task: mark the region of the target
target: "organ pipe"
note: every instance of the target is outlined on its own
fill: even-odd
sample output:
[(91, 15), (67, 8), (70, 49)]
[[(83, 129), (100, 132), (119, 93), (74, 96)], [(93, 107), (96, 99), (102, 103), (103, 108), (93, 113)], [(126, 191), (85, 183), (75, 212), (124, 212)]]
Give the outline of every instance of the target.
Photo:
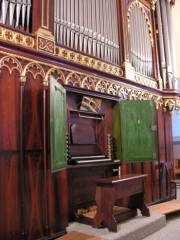
[(54, 22), (55, 38), (58, 43), (68, 47), (74, 48), (85, 53), (112, 63), (115, 64), (119, 64), (119, 47), (118, 34), (117, 11), (116, 0), (55, 0), (55, 10), (54, 8), (55, 15)]
[(31, 13), (30, 15), (31, 10), (32, 2), (31, 0), (4, 0), (0, 1), (0, 22), (4, 24), (9, 25), (13, 27), (20, 28), (24, 30), (25, 31), (30, 32), (30, 23)]
[(140, 5), (134, 5), (131, 9), (129, 16), (129, 32), (130, 52), (130, 61), (136, 72), (141, 74), (147, 76), (151, 77), (153, 73), (152, 51), (152, 48), (151, 37), (149, 33), (149, 24), (150, 24), (145, 13)]

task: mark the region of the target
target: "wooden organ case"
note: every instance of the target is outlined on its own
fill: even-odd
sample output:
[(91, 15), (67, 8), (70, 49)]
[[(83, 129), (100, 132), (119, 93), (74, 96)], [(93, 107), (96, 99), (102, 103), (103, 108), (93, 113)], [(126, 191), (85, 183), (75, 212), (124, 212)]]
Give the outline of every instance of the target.
[[(66, 229), (69, 220), (75, 220), (77, 209), (86, 208), (95, 203), (95, 179), (100, 178), (111, 177), (118, 174), (119, 162), (114, 153), (120, 146), (112, 144), (113, 128), (113, 108), (116, 103), (121, 101), (142, 100), (153, 100), (156, 106), (157, 128), (157, 158), (152, 161), (121, 161), (121, 174), (147, 174), (146, 183), (146, 202), (151, 203), (168, 199), (168, 192), (169, 188), (166, 173), (163, 167), (165, 162), (173, 160), (171, 114), (174, 109), (179, 110), (180, 94), (175, 88), (169, 65), (170, 53), (168, 40), (157, 42), (156, 16), (158, 20), (158, 29), (159, 39), (163, 39), (162, 27), (168, 28), (164, 9), (170, 9), (170, 1), (162, 0), (157, 2), (158, 11), (155, 12), (155, 1), (151, 0), (36, 0), (0, 0), (0, 7), (0, 137), (0, 239), (45, 240), (55, 239), (66, 233)], [(63, 133), (63, 137), (52, 145), (51, 140), (52, 136), (50, 114), (51, 110), (50, 95), (50, 80), (52, 76), (57, 84), (61, 85), (63, 96), (57, 105), (66, 99), (67, 106), (63, 108), (64, 116), (67, 111), (67, 121), (64, 125), (59, 124), (61, 130), (54, 134), (54, 140)], [(57, 146), (57, 153), (61, 152), (52, 164), (52, 158), (53, 146)], [(92, 110), (95, 98), (100, 106), (96, 111)], [(67, 142), (68, 150), (68, 159), (62, 146)], [(91, 105), (85, 110), (82, 102), (87, 100)], [(118, 144), (122, 146), (119, 129), (117, 132)], [(61, 117), (58, 106), (55, 114), (57, 118)], [(161, 17), (166, 20), (161, 25)]]

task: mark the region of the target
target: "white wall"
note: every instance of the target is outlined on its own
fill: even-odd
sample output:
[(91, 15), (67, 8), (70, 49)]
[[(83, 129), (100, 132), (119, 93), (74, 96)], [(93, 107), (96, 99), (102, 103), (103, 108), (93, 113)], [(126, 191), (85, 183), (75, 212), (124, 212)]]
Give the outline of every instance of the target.
[[(180, 77), (180, 0), (176, 0), (175, 5), (172, 9), (172, 13), (173, 29), (174, 44), (176, 55), (176, 56), (177, 76)], [(173, 148), (174, 146), (174, 157), (180, 159), (180, 112), (178, 116), (174, 111), (172, 118), (173, 133), (174, 141)], [(180, 90), (180, 81), (178, 84)]]

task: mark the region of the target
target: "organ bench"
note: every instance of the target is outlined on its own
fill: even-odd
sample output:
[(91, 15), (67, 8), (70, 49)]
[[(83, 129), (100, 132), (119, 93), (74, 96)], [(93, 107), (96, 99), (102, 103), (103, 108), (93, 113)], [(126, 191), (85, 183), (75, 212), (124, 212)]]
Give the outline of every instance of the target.
[(118, 219), (113, 213), (114, 203), (118, 200), (124, 197), (130, 197), (129, 206), (132, 209), (136, 209), (138, 208), (143, 216), (150, 216), (150, 212), (145, 203), (144, 200), (145, 185), (144, 180), (147, 174), (127, 174), (129, 175), (116, 176), (114, 177), (98, 179), (96, 182), (96, 197), (95, 195), (97, 206), (97, 210), (96, 214), (93, 219), (93, 227), (98, 228), (102, 225), (100, 224), (106, 225), (111, 232), (117, 232), (117, 225)]

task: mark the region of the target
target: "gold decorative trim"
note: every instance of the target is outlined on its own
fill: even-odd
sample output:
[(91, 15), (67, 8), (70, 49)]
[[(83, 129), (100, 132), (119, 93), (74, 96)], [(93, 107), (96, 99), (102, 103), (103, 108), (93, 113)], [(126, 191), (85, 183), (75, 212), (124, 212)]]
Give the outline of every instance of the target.
[[(19, 72), (20, 75), (19, 80), (22, 83), (26, 83), (26, 76), (29, 72), (35, 80), (39, 75), (42, 79), (42, 85), (46, 87), (49, 85), (49, 80), (52, 75), (57, 81), (58, 81), (65, 85), (71, 86), (94, 91), (111, 95), (119, 97), (122, 100), (154, 100), (157, 110), (161, 106), (163, 106), (164, 111), (169, 111), (171, 115), (174, 109), (177, 113), (180, 108), (180, 98), (173, 96), (166, 96), (164, 97), (160, 94), (155, 94), (146, 90), (140, 89), (142, 88), (132, 86), (129, 84), (121, 83), (115, 80), (98, 77), (95, 75), (85, 74), (81, 72), (72, 70), (51, 64), (39, 61), (36, 61), (32, 59), (2, 51), (0, 53), (3, 55), (0, 59), (0, 69), (4, 68), (8, 69), (8, 70), (11, 75), (14, 70)], [(24, 60), (23, 65), (21, 64), (20, 60)]]
[(158, 89), (158, 82), (150, 78), (149, 78), (146, 76), (141, 75), (137, 73), (135, 73), (135, 82), (142, 84), (142, 85), (157, 89)]
[[(42, 79), (42, 85), (46, 87), (49, 85), (49, 80), (52, 75), (57, 81), (61, 82), (61, 84), (75, 87), (83, 89), (90, 90), (111, 95), (118, 97), (122, 100), (154, 100), (157, 106), (162, 105), (162, 96), (159, 94), (155, 94), (137, 87), (132, 86), (129, 84), (122, 83), (111, 79), (107, 79), (102, 77), (98, 77), (95, 75), (86, 74), (81, 72), (58, 66), (44, 62), (38, 61), (33, 60), (33, 59), (17, 55), (2, 51), (0, 51), (0, 54), (6, 55), (0, 58), (0, 68), (6, 67), (11, 74), (15, 70), (19, 71), (20, 76), (19, 80), (23, 83), (26, 83), (26, 77), (27, 73), (33, 74), (32, 75), (35, 80), (39, 74)], [(23, 60), (23, 67), (20, 61), (20, 60)]]
[(0, 40), (6, 41), (16, 44), (30, 48), (34, 48), (35, 46), (34, 38), (17, 32), (15, 32), (11, 30), (0, 27)]
[(54, 56), (55, 52), (55, 39), (53, 35), (48, 31), (42, 28), (39, 28), (37, 32), (35, 33), (36, 37), (36, 49), (44, 52), (49, 54), (53, 54)]
[(155, 10), (155, 5), (157, 1), (158, 0), (152, 0), (150, 1), (151, 7), (151, 8), (154, 12)]
[(169, 112), (172, 117), (173, 111), (176, 111), (176, 113), (179, 113), (180, 107), (180, 98), (174, 97), (163, 97), (163, 108), (164, 112), (170, 111)]
[(156, 89), (158, 89), (158, 80), (160, 79), (156, 80), (155, 80), (146, 76), (140, 74), (136, 72), (135, 73), (134, 67), (132, 67), (131, 63), (127, 62), (124, 62), (123, 64), (125, 75), (126, 78), (131, 80), (135, 82), (143, 85), (146, 86)]
[(119, 67), (115, 66), (97, 59), (84, 55), (80, 53), (75, 52), (71, 50), (66, 49), (58, 46), (56, 46), (56, 50), (55, 55), (58, 57), (66, 59), (66, 60), (70, 61), (86, 66), (102, 71), (118, 76), (123, 76), (123, 70)]

